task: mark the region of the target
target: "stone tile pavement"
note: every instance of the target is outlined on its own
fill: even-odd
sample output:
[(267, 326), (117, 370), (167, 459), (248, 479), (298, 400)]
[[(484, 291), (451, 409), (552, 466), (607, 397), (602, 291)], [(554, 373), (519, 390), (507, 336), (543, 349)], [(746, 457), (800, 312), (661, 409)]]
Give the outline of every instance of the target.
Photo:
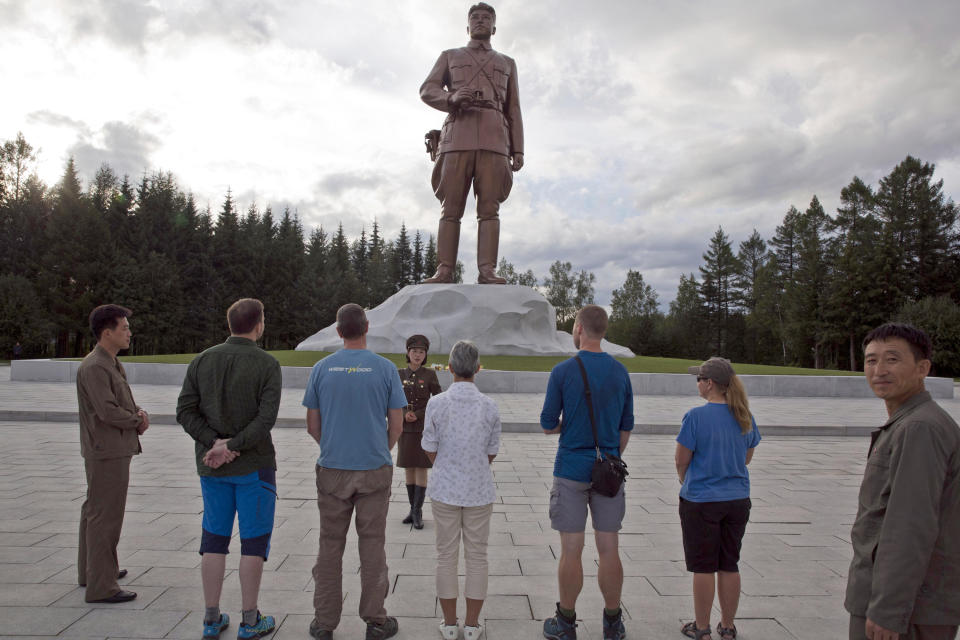
[[(199, 638), (203, 607), (197, 555), (202, 505), (193, 463), (192, 442), (177, 426), (153, 425), (143, 439), (144, 454), (134, 459), (125, 525), (119, 550), (122, 566), (130, 570), (122, 585), (140, 593), (135, 601), (119, 605), (88, 605), (75, 581), (76, 525), (85, 487), (76, 423), (57, 423), (0, 421), (0, 636), (83, 638)], [(765, 437), (751, 466), (754, 507), (744, 543), (739, 626), (743, 638), (843, 638), (847, 627), (842, 601), (850, 550), (848, 535), (868, 441), (861, 438)], [(559, 535), (550, 530), (547, 509), (556, 439), (538, 434), (506, 434), (494, 468), (498, 496), (491, 529), (489, 597), (483, 611), (489, 639), (540, 638), (541, 621), (554, 610)], [(629, 639), (679, 638), (680, 621), (692, 617), (691, 578), (685, 573), (677, 512), (678, 485), (672, 463), (673, 439), (665, 435), (636, 435), (625, 455), (631, 472), (627, 487), (627, 513), (621, 538), (625, 577), (623, 602)], [(278, 617), (277, 639), (305, 638), (312, 613), (312, 566), (316, 558), (318, 521), (314, 483), (315, 445), (300, 428), (274, 430), (279, 459), (279, 503), (271, 556), (265, 567), (260, 609)], [(401, 470), (397, 470), (387, 532), (391, 587), (387, 608), (400, 619), (400, 638), (437, 638), (438, 609), (434, 596), (434, 529), (429, 509), (421, 532), (399, 523), (406, 510)], [(601, 601), (596, 584), (596, 549), (588, 536), (585, 589), (578, 603), (579, 638), (600, 638)], [(363, 625), (356, 616), (359, 584), (356, 539), (352, 531), (344, 563), (345, 615), (335, 638), (362, 638)], [(234, 541), (221, 606), (236, 619), (239, 614), (238, 541)]]

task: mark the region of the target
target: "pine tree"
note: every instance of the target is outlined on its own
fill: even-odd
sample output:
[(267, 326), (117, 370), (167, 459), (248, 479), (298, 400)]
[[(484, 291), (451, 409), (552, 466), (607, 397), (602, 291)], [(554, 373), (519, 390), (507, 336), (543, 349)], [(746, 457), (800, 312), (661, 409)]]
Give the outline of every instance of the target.
[(411, 275), (413, 284), (421, 283), (425, 276), (424, 259), (423, 253), (424, 247), (422, 237), (419, 228), (415, 233), (413, 245), (412, 266), (412, 271)]
[(369, 243), (367, 275), (368, 306), (372, 308), (377, 306), (395, 292), (391, 278), (390, 257), (387, 246), (380, 232), (378, 222), (374, 220)]
[(728, 354), (728, 343), (731, 321), (731, 314), (736, 304), (734, 289), (734, 283), (740, 268), (737, 258), (733, 255), (731, 243), (720, 226), (711, 240), (707, 251), (702, 256), (706, 264), (699, 268), (703, 279), (700, 288), (700, 293), (705, 305), (712, 329), (714, 339), (713, 346), (715, 354)]
[(883, 258), (877, 247), (881, 241), (881, 226), (875, 215), (876, 200), (871, 188), (856, 176), (841, 192), (841, 204), (835, 216), (827, 221), (826, 229), (834, 234), (827, 260), (831, 265), (826, 292), (825, 317), (831, 337), (837, 342), (846, 343), (848, 367), (852, 371), (858, 370), (859, 339), (868, 331), (884, 321), (887, 309), (884, 300), (887, 294), (884, 282), (890, 274), (880, 270)]
[(412, 275), (413, 269), (413, 258), (410, 246), (409, 237), (404, 223), (402, 223), (398, 236), (393, 244), (390, 263), (391, 269), (390, 271), (394, 292), (398, 291), (408, 285), (413, 283)]
[(704, 359), (712, 354), (708, 344), (710, 340), (705, 306), (700, 294), (701, 286), (691, 272), (689, 275), (681, 274), (676, 297), (669, 305), (669, 313), (666, 319), (666, 328), (670, 353), (678, 357)]
[(337, 232), (330, 243), (326, 273), (326, 278), (331, 288), (330, 294), (333, 305), (337, 309), (345, 304), (353, 302), (357, 299), (357, 292), (359, 284), (351, 264), (349, 243), (344, 233), (342, 223), (339, 223)]
[(435, 272), (437, 268), (437, 261), (436, 244), (434, 236), (430, 234), (424, 256), (424, 274), (428, 277), (432, 276)]
[(935, 166), (908, 155), (890, 174), (882, 179), (876, 197), (878, 214), (884, 223), (884, 249), (894, 251), (894, 284), (907, 299), (918, 300), (924, 297), (945, 294), (956, 294), (958, 255), (957, 207), (952, 201), (946, 201), (942, 190), (943, 180), (933, 182)]
[(360, 291), (356, 302), (365, 308), (369, 303), (369, 287), (368, 278), (369, 248), (365, 230), (362, 226), (360, 237), (351, 244), (351, 256), (353, 267), (360, 285)]
[(786, 305), (789, 319), (787, 323), (788, 329), (796, 338), (794, 358), (806, 367), (812, 364), (814, 368), (822, 368), (826, 365), (824, 348), (828, 338), (825, 317), (825, 294), (828, 276), (827, 253), (829, 249), (825, 233), (827, 217), (818, 199), (815, 195), (807, 209), (802, 215), (797, 226), (798, 250), (793, 283), (786, 291)]

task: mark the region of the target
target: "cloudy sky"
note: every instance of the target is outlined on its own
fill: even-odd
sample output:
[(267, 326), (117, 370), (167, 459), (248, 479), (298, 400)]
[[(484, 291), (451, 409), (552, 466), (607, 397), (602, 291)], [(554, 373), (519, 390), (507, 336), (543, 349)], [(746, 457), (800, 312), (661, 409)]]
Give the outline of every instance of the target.
[[(842, 189), (855, 175), (874, 185), (908, 154), (936, 164), (949, 198), (960, 191), (960, 37), (960, 4), (951, 0), (884, 1), (649, 0), (500, 0), (494, 47), (517, 60), (526, 137), (526, 162), (502, 211), (501, 256), (543, 278), (556, 258), (596, 273), (597, 302), (606, 303), (629, 269), (639, 270), (667, 302), (674, 297), (680, 273), (695, 271), (710, 237), (721, 224), (736, 245), (756, 228), (768, 239), (790, 205), (805, 208), (815, 193), (832, 213)], [(421, 144), (424, 131), (440, 126), (443, 115), (420, 102), (417, 90), (442, 49), (464, 45), (468, 0), (170, 0), (0, 0), (0, 140), (13, 139), (19, 130), (40, 152), (36, 170), (49, 185), (57, 181), (70, 154), (87, 180), (103, 162), (135, 179), (147, 171), (172, 171), (183, 188), (216, 211), (229, 187), (243, 209), (251, 204), (296, 210), (307, 228), (343, 226), (351, 237), (376, 219), (391, 238), (402, 224), (434, 234), (440, 210), (429, 186), (430, 164)], [(475, 224), (465, 224), (460, 248), (468, 282), (475, 276)]]

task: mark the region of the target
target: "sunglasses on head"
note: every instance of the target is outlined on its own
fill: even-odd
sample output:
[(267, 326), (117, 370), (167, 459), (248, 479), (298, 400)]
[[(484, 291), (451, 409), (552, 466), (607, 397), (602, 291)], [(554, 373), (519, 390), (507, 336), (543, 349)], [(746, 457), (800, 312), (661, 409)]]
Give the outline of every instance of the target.
[(702, 381), (709, 380), (709, 378), (705, 376), (698, 375), (696, 378), (696, 379), (698, 382)]

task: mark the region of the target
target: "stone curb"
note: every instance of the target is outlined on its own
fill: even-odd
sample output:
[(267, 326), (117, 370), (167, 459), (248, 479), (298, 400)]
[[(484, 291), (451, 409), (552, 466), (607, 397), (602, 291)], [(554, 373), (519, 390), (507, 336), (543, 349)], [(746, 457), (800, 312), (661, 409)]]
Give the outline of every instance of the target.
[[(874, 397), (863, 376), (742, 375), (741, 379), (750, 397), (783, 397), (870, 398)], [(478, 390), (484, 393), (545, 393), (550, 372), (480, 370), (475, 379)], [(81, 361), (54, 360), (18, 360), (11, 364), (11, 382), (51, 382), (72, 383)], [(695, 396), (697, 392), (695, 378), (687, 374), (630, 373), (634, 396)], [(132, 385), (143, 384), (181, 386), (188, 364), (124, 363), (128, 381)], [(283, 388), (306, 388), (311, 367), (282, 367)], [(949, 399), (954, 397), (954, 384), (951, 378), (928, 377), (925, 386), (934, 398)], [(448, 388), (452, 381), (452, 376), (447, 370), (437, 371), (442, 388)]]

